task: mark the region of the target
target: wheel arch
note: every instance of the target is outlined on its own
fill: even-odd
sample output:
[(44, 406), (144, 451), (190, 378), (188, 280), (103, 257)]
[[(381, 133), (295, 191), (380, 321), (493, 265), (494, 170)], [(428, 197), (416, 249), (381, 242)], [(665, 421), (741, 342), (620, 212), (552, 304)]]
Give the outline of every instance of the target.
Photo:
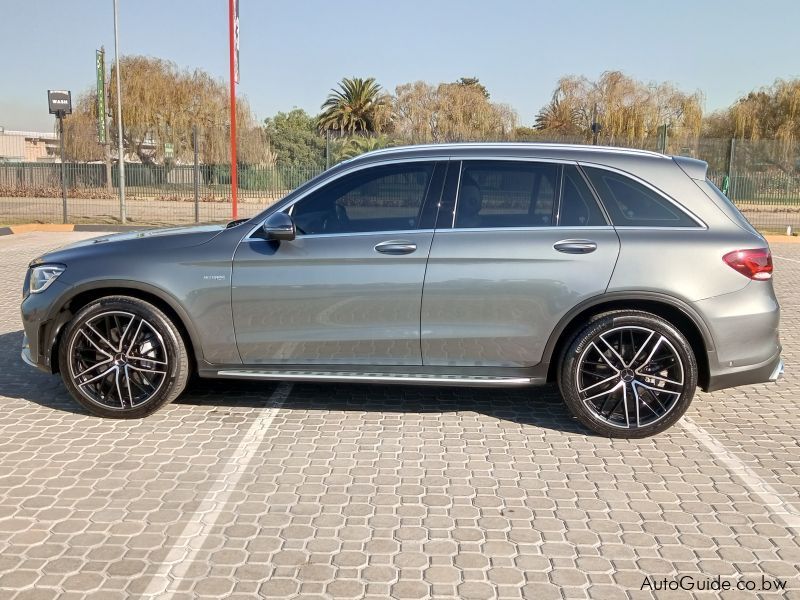
[(652, 313), (665, 319), (675, 326), (686, 338), (694, 352), (698, 368), (698, 384), (703, 390), (708, 387), (710, 378), (709, 353), (714, 351), (713, 339), (709, 329), (700, 315), (684, 301), (668, 295), (655, 292), (622, 292), (606, 294), (586, 301), (576, 306), (563, 317), (551, 335), (545, 347), (544, 355), (548, 361), (547, 381), (556, 382), (563, 351), (575, 335), (593, 316), (613, 310), (638, 310)]
[(159, 288), (144, 283), (125, 280), (101, 280), (82, 286), (78, 286), (70, 290), (69, 296), (61, 299), (50, 320), (51, 325), (48, 334), (47, 352), (49, 352), (51, 372), (55, 373), (60, 370), (58, 362), (58, 347), (66, 325), (79, 310), (91, 302), (107, 296), (128, 296), (151, 303), (167, 315), (173, 322), (183, 338), (190, 360), (190, 369), (195, 370), (198, 362), (202, 360), (202, 349), (197, 334), (186, 311), (174, 297)]

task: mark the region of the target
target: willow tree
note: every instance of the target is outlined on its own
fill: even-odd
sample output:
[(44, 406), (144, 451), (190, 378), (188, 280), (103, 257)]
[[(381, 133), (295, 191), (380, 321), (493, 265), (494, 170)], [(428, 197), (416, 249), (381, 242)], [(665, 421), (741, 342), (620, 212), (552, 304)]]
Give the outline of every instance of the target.
[(742, 140), (748, 143), (737, 145), (735, 156), (738, 161), (769, 164), (788, 172), (797, 170), (796, 156), (800, 147), (800, 80), (779, 80), (773, 84), (751, 92), (739, 99), (729, 108), (711, 114), (704, 124), (704, 130), (707, 136)]
[(538, 112), (536, 125), (539, 130), (582, 135), (587, 141), (592, 136), (591, 126), (594, 121), (601, 125), (599, 140), (605, 143), (643, 143), (656, 137), (660, 126), (668, 125), (671, 136), (696, 139), (701, 130), (703, 97), (700, 92), (686, 93), (669, 83), (647, 83), (636, 80), (618, 71), (607, 71), (594, 82), (585, 77), (569, 76), (560, 79), (549, 103)]
[(517, 119), (515, 111), (508, 105), (490, 102), (488, 91), (474, 78), (462, 78), (457, 82), (434, 85), (420, 81), (397, 86), (394, 101), (394, 128), (395, 134), (414, 143), (502, 139), (513, 137)]
[[(121, 59), (121, 70), (123, 142), (127, 153), (136, 155), (143, 164), (152, 165), (191, 161), (193, 152), (192, 130), (198, 128), (203, 161), (207, 163), (229, 162), (229, 99), (226, 85), (202, 70), (182, 70), (172, 62), (157, 58), (138, 56), (126, 56)], [(237, 136), (239, 160), (244, 163), (263, 164), (273, 162), (269, 147), (245, 100), (241, 98), (237, 103)], [(112, 84), (109, 104), (112, 108), (111, 136), (116, 143), (116, 88)], [(171, 158), (166, 155), (165, 146), (169, 142), (173, 149)], [(116, 65), (112, 65), (111, 76), (114, 82)]]
[(74, 107), (72, 114), (66, 116), (64, 120), (64, 132), (65, 152), (68, 160), (77, 161), (99, 161), (105, 159), (104, 148), (98, 141), (97, 97), (95, 92), (84, 92), (79, 97)]

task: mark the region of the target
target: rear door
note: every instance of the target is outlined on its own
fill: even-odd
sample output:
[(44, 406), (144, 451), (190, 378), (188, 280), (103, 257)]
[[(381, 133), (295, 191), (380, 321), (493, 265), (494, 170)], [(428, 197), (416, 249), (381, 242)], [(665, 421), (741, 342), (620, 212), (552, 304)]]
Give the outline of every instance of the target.
[(526, 367), (541, 363), (544, 346), (559, 320), (578, 302), (606, 291), (619, 251), (619, 241), (577, 165), (571, 163), (525, 160), (467, 160), (451, 163), (424, 281), (421, 316), (423, 365)]

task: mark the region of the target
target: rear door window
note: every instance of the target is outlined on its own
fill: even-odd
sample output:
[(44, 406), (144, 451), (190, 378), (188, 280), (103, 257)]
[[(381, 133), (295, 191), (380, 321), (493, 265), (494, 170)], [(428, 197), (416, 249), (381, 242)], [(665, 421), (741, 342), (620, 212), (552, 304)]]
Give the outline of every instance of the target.
[(554, 216), (558, 185), (559, 165), (524, 161), (464, 161), (462, 169), (456, 205), (455, 228), (543, 227), (554, 225)]
[(696, 227), (700, 226), (691, 217), (671, 202), (653, 190), (627, 176), (609, 170), (592, 167), (583, 168), (598, 194), (615, 226), (650, 227)]

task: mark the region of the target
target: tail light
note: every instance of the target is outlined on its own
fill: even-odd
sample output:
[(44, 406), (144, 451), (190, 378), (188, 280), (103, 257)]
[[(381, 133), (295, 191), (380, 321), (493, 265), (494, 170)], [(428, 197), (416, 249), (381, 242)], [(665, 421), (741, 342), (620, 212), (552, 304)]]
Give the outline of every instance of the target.
[(771, 278), (773, 269), (771, 253), (768, 248), (759, 248), (733, 251), (723, 256), (724, 262), (740, 273), (753, 280), (767, 280)]

